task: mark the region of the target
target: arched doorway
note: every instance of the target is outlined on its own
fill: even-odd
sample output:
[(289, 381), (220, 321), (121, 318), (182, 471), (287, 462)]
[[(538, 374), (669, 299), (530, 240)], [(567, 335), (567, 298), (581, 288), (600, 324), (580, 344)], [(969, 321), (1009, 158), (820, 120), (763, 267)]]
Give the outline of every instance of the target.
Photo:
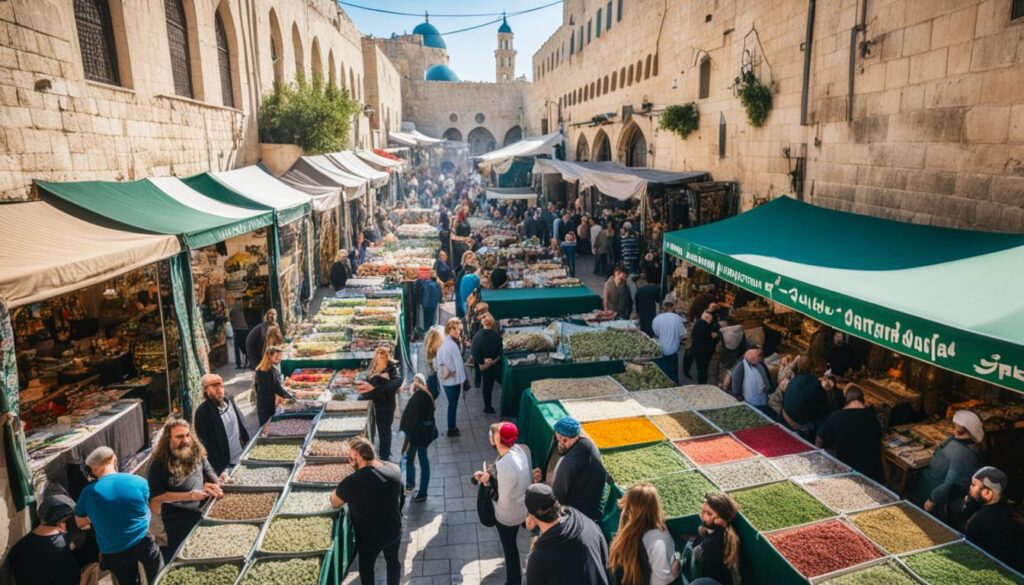
[(604, 130), (599, 130), (595, 136), (593, 151), (593, 160), (600, 162), (612, 160), (609, 137), (608, 137)]
[(452, 127), (444, 132), (443, 137), (445, 140), (461, 142), (463, 138), (461, 132), (456, 128)]
[(495, 150), (496, 146), (496, 141), (492, 133), (484, 127), (477, 127), (468, 133), (467, 141), (469, 144), (470, 155), (478, 155)]
[(575, 160), (581, 162), (589, 161), (590, 154), (588, 142), (585, 135), (581, 133), (577, 141), (576, 154)]
[(620, 139), (618, 151), (620, 161), (627, 167), (647, 167), (647, 144), (646, 139), (643, 134), (638, 125), (631, 123), (623, 132)]
[(505, 135), (503, 142), (503, 146), (507, 146), (518, 141), (522, 140), (522, 131), (521, 127), (517, 125), (509, 129)]

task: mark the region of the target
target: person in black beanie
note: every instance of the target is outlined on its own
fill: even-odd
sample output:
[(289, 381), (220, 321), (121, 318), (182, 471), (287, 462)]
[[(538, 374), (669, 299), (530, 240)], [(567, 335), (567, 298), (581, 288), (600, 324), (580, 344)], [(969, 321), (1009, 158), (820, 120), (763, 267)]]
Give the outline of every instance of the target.
[(557, 501), (551, 488), (545, 484), (535, 483), (527, 488), (525, 499), (527, 511), (526, 528), (530, 531), (539, 530), (540, 535), (536, 540), (527, 562), (527, 584), (532, 585), (559, 585), (568, 584), (607, 585), (610, 581), (608, 570), (608, 548), (601, 531), (595, 523), (574, 508), (563, 506)]

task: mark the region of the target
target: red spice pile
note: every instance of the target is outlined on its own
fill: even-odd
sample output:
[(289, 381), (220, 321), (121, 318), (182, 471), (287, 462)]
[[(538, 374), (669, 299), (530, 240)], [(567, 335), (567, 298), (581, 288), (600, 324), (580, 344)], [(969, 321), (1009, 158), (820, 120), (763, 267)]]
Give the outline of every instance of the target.
[(783, 556), (804, 576), (810, 578), (860, 564), (882, 556), (881, 552), (866, 539), (855, 532), (838, 519), (768, 535), (768, 539)]
[(813, 449), (811, 446), (797, 439), (777, 425), (770, 425), (737, 431), (733, 434), (747, 446), (766, 457), (776, 457), (809, 451)]
[(752, 457), (756, 455), (730, 436), (726, 435), (717, 435), (709, 437), (679, 441), (673, 443), (692, 461), (698, 465), (712, 465)]

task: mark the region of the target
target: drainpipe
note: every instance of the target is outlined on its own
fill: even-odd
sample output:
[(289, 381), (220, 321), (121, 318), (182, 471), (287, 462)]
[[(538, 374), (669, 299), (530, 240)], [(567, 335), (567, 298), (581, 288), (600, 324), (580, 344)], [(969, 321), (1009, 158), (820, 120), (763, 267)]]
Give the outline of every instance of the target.
[(801, 125), (808, 125), (809, 82), (812, 58), (813, 37), (816, 5), (816, 0), (808, 0), (808, 12), (804, 46), (804, 55), (800, 120)]
[(848, 76), (847, 121), (852, 121), (853, 115), (854, 85), (856, 59), (857, 53), (857, 38), (858, 34), (866, 31), (866, 22), (867, 0), (861, 0), (861, 9), (859, 21), (850, 31), (850, 46)]

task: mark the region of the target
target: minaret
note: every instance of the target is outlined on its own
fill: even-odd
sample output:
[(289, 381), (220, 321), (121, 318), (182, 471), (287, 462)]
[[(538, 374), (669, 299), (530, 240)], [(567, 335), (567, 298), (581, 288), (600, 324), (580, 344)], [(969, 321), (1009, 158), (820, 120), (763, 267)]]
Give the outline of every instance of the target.
[(496, 82), (500, 83), (505, 82), (511, 82), (515, 77), (515, 58), (516, 52), (513, 47), (513, 33), (507, 22), (503, 14), (503, 20), (502, 24), (498, 30), (498, 46), (495, 52), (496, 66)]

